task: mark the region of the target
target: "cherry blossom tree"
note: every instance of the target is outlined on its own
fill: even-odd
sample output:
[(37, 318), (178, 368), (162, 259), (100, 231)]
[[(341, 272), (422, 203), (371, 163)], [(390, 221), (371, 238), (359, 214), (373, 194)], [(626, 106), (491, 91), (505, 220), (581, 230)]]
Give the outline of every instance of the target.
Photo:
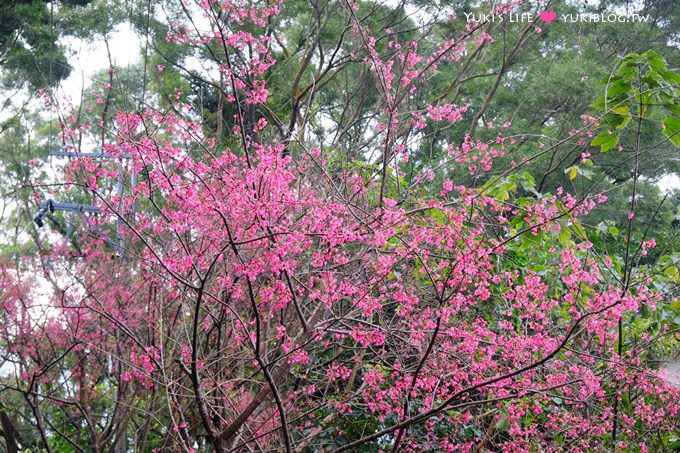
[[(636, 243), (630, 233), (635, 224), (635, 194), (630, 208), (626, 256), (613, 257), (593, 246), (583, 219), (608, 198), (596, 188), (577, 195), (565, 189), (539, 194), (534, 178), (522, 168), (530, 159), (507, 168), (496, 168), (497, 159), (512, 154), (517, 138), (505, 136), (506, 125), (490, 126), (497, 138), (485, 142), (468, 135), (459, 143), (449, 143), (447, 160), (411, 179), (406, 173), (409, 154), (429, 129), (477, 119), (469, 106), (430, 96), (429, 86), (439, 71), (493, 39), (476, 22), (446, 38), (432, 30), (416, 41), (366, 26), (367, 6), (344, 1), (334, 6), (348, 26), (334, 53), (312, 48), (305, 63), (318, 65), (316, 72), (295, 81), (287, 114), (270, 111), (268, 75), (276, 63), (278, 2), (204, 2), (184, 7), (187, 15), (210, 23), (210, 33), (190, 20), (170, 24), (167, 40), (209, 50), (218, 64), (215, 85), (233, 110), (226, 142), (211, 135), (178, 91), (167, 110), (148, 105), (88, 124), (65, 110), (60, 122), (63, 141), (72, 152), (103, 137), (100, 150), (115, 159), (73, 158), (56, 184), (34, 184), (35, 195), (89, 197), (100, 213), (79, 216), (70, 237), (42, 232), (33, 255), (3, 262), (0, 277), (4, 323), (0, 331), (8, 373), (1, 386), (27, 409), (21, 422), (1, 419), (8, 452), (26, 444), (17, 426), (31, 425), (40, 436), (39, 447), (51, 451), (586, 451), (608, 448), (639, 451), (667, 448), (677, 430), (679, 393), (652, 364), (679, 338), (671, 318), (648, 317), (670, 305), (668, 265), (633, 265), (648, 250), (664, 246), (649, 238)], [(333, 128), (314, 118), (314, 100), (339, 64), (369, 70), (376, 110), (348, 153), (316, 140), (311, 128)], [(559, 141), (590, 150), (602, 119), (584, 116), (584, 123)], [(464, 168), (469, 177), (461, 181), (446, 180), (431, 189), (437, 171), (449, 165)], [(493, 13), (503, 15), (518, 5), (500, 4)], [(136, 181), (119, 194), (116, 181)], [(536, 146), (536, 157), (550, 152), (550, 146)], [(574, 171), (586, 172), (587, 154)], [(59, 216), (47, 222), (58, 231)], [(639, 318), (655, 324), (641, 328)], [(645, 151), (637, 148), (631, 162)]]

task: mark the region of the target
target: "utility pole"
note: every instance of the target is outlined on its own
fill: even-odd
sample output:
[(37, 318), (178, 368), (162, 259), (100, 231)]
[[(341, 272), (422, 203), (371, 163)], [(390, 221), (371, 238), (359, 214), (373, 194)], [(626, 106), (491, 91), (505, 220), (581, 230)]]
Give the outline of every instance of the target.
[[(116, 226), (116, 241), (106, 238), (105, 241), (113, 246), (117, 251), (120, 256), (125, 257), (125, 249), (122, 236), (123, 217), (122, 213), (123, 207), (123, 200), (124, 182), (123, 175), (125, 168), (123, 164), (123, 159), (129, 159), (131, 156), (127, 154), (116, 155), (108, 153), (85, 153), (73, 151), (54, 150), (49, 152), (49, 156), (58, 157), (66, 157), (102, 159), (119, 159), (116, 191), (118, 198), (118, 206)], [(95, 214), (101, 211), (99, 207), (93, 205), (59, 202), (50, 199), (40, 203), (38, 212), (33, 220), (40, 229), (44, 224), (44, 217), (49, 213), (53, 213), (56, 211), (86, 213), (90, 213)], [(131, 187), (134, 194), (134, 190), (137, 180), (137, 175), (133, 173), (131, 177)], [(133, 219), (136, 212), (136, 203), (134, 203), (131, 209), (131, 215)]]

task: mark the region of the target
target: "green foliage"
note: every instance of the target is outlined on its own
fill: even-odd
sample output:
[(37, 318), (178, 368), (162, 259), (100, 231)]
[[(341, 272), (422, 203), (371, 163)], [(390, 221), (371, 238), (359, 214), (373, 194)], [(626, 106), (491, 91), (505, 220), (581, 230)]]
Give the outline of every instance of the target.
[(660, 122), (663, 133), (673, 145), (680, 147), (680, 118), (677, 108), (680, 97), (680, 74), (669, 70), (663, 57), (654, 50), (649, 50), (642, 54), (630, 54), (623, 58), (615, 74), (606, 80), (606, 93), (595, 101), (594, 106), (604, 115), (603, 119), (609, 127), (602, 131), (592, 140), (591, 145), (600, 148), (600, 152), (607, 152), (617, 145), (624, 130), (634, 116), (639, 126), (647, 118)]
[(65, 55), (64, 48), (59, 42), (59, 38), (65, 31), (59, 22), (62, 15), (73, 15), (82, 10), (92, 0), (65, 0), (51, 3), (45, 0), (8, 1), (0, 10), (0, 64), (3, 69), (3, 82), (10, 87), (19, 87), (25, 79), (34, 88), (54, 85), (68, 76), (71, 70)]

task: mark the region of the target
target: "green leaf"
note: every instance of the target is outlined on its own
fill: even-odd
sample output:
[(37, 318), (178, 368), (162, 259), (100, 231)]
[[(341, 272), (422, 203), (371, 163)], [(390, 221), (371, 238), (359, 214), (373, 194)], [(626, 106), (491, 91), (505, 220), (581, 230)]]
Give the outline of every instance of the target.
[(611, 109), (611, 111), (615, 113), (620, 115), (627, 114), (629, 115), (630, 114), (630, 110), (628, 106), (619, 106)]
[(622, 66), (626, 64), (632, 64), (634, 65), (640, 62), (641, 62), (641, 58), (640, 54), (634, 53), (630, 53), (624, 57), (623, 62), (624, 62)]
[(650, 67), (654, 70), (658, 72), (664, 71), (667, 69), (666, 64), (662, 56), (654, 50), (650, 49), (650, 50), (646, 51), (644, 55), (645, 55), (648, 61)]
[(631, 61), (626, 61), (618, 68), (617, 74), (621, 79), (626, 80), (632, 80), (637, 74), (637, 62)]
[(669, 139), (676, 147), (680, 147), (680, 119), (671, 117), (668, 117), (663, 120), (664, 129), (663, 132), (665, 136), (669, 138)]
[(536, 186), (536, 182), (534, 177), (530, 173), (525, 171), (521, 175), (522, 177), (520, 181), (522, 188), (528, 191), (532, 191), (535, 190)]
[(591, 104), (593, 107), (599, 110), (604, 110), (605, 108), (605, 98), (604, 96), (600, 96)]
[(585, 230), (581, 225), (579, 221), (575, 220), (574, 220), (571, 226), (571, 228), (573, 232), (578, 238), (583, 240), (587, 238), (587, 234)]
[(658, 71), (665, 81), (671, 84), (676, 84), (680, 83), (680, 74), (677, 73), (672, 71), (666, 70), (664, 71)]
[(425, 212), (425, 215), (432, 218), (433, 219), (439, 224), (445, 224), (448, 220), (448, 218), (444, 211), (435, 208), (431, 208)]
[(618, 138), (616, 134), (609, 130), (605, 130), (596, 136), (591, 143), (592, 146), (600, 146), (600, 152), (606, 152), (615, 147), (618, 142)]
[(652, 88), (656, 88), (662, 85), (660, 82), (664, 79), (660, 74), (652, 70), (651, 70), (640, 80), (644, 83), (648, 85)]
[(564, 172), (568, 174), (569, 179), (573, 181), (576, 177), (578, 173), (578, 166), (572, 166), (568, 168)]
[(569, 228), (562, 226), (559, 233), (558, 238), (560, 245), (565, 245), (570, 238), (571, 238), (572, 234)]
[(616, 114), (610, 112), (604, 115), (603, 119), (606, 124), (615, 129), (621, 128), (626, 125), (624, 123), (625, 119), (624, 116)]
[(628, 83), (621, 80), (616, 80), (609, 85), (606, 95), (610, 99), (614, 98), (619, 95), (626, 93), (632, 89), (632, 84)]

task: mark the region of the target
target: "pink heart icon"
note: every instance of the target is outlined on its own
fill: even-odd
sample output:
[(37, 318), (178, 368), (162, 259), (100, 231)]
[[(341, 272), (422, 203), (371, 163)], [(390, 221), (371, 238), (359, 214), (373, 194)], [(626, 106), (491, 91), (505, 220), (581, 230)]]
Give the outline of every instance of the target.
[(553, 10), (546, 10), (548, 11), (544, 11), (540, 12), (539, 16), (541, 20), (548, 24), (549, 24), (555, 20), (557, 16), (557, 13)]

